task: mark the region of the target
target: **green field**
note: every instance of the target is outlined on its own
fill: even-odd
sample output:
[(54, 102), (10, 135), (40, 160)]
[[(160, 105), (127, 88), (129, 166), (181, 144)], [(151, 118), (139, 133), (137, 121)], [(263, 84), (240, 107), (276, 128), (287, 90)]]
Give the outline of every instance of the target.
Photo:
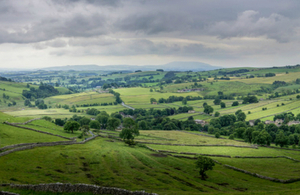
[(2, 124), (0, 124), (0, 130), (1, 128), (0, 135), (0, 147), (21, 143), (29, 143), (46, 142), (63, 141), (67, 141), (67, 140), (62, 138), (50, 135), (48, 135), (36, 132), (30, 130), (26, 130), (21, 128), (13, 127), (8, 125)]
[(115, 100), (114, 96), (112, 94), (106, 93), (100, 94), (96, 92), (82, 92), (84, 93), (80, 93), (65, 95), (53, 96), (45, 99), (45, 102), (49, 103), (50, 105), (54, 105), (58, 104), (63, 105), (65, 104), (70, 105), (76, 105), (89, 104), (100, 103), (98, 104), (105, 103), (113, 103)]
[[(173, 157), (155, 153), (143, 147), (129, 147), (121, 142), (109, 142), (109, 139), (100, 138), (82, 145), (44, 147), (18, 152), (1, 157), (0, 162), (1, 167), (0, 174), (0, 182), (9, 184), (12, 180), (16, 183), (50, 183), (54, 182), (71, 183), (85, 183), (117, 187), (132, 190), (145, 190), (148, 192), (155, 192), (159, 194), (197, 194), (205, 192), (211, 194), (238, 194), (242, 192), (248, 194), (280, 193), (291, 194), (298, 192), (298, 182), (290, 184), (282, 184), (264, 180), (232, 170), (217, 164), (212, 171), (207, 172), (209, 177), (206, 181), (201, 180), (194, 166), (194, 160)], [(212, 157), (222, 163), (230, 165), (267, 176), (288, 179), (298, 177), (299, 164), (287, 159), (247, 159)], [(292, 157), (299, 160), (299, 151), (278, 150), (258, 147), (260, 149), (227, 147), (210, 147), (169, 146), (149, 144), (150, 147), (161, 150), (169, 150), (177, 152), (190, 152), (206, 154), (214, 154), (236, 156), (234, 155), (249, 156), (278, 156), (283, 155)], [(246, 144), (232, 140), (222, 140), (175, 131), (141, 131), (141, 139), (157, 139), (157, 142), (171, 143), (168, 139), (176, 139), (172, 143), (182, 143), (189, 144), (193, 143), (206, 144), (229, 144), (242, 145)], [(273, 170), (279, 168), (278, 172)], [(108, 133), (111, 131), (103, 131)]]

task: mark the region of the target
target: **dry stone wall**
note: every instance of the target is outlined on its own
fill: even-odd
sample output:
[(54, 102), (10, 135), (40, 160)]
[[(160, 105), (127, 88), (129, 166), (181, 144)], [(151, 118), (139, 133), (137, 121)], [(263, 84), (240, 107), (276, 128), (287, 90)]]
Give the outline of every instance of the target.
[(41, 133), (55, 136), (70, 140), (72, 140), (75, 138), (71, 138), (55, 134), (54, 134), (47, 132), (42, 131), (30, 128), (16, 125), (15, 123), (4, 122), (4, 124), (10, 125), (18, 128), (21, 128), (37, 132)]
[(240, 172), (250, 175), (263, 179), (264, 179), (275, 182), (284, 183), (291, 183), (295, 182), (300, 181), (300, 178), (291, 179), (287, 180), (284, 180), (276, 178), (269, 177), (257, 174), (258, 173), (252, 173), (248, 171), (241, 169), (228, 165), (224, 165), (224, 167), (226, 167)]
[(18, 195), (20, 194), (12, 193), (13, 192), (0, 191), (0, 195)]
[(223, 147), (234, 147), (245, 148), (249, 148), (258, 149), (258, 147), (256, 146), (248, 146), (232, 145), (220, 145), (216, 144), (212, 145), (197, 145), (181, 144), (177, 144), (163, 143), (159, 143), (147, 142), (143, 142), (137, 141), (137, 143), (146, 144), (162, 145), (180, 146), (187, 146), (202, 147), (220, 147), (218, 146)]
[[(11, 123), (9, 124), (20, 125), (25, 125), (33, 121), (37, 120), (41, 120), (41, 118), (35, 118), (37, 119), (32, 119), (23, 123)], [(4, 123), (9, 123), (7, 121)]]
[(76, 143), (75, 139), (74, 141), (68, 141), (52, 142), (40, 143), (36, 143), (31, 145), (20, 147), (10, 150), (0, 153), (0, 157), (14, 152), (26, 150), (35, 148), (36, 147), (52, 146), (63, 145), (71, 145)]
[(111, 187), (104, 187), (95, 185), (81, 184), (69, 184), (55, 183), (51, 183), (53, 184), (48, 184), (28, 185), (29, 184), (22, 185), (18, 185), (14, 184), (10, 185), (10, 187), (16, 189), (29, 190), (47, 192), (62, 193), (60, 192), (71, 193), (87, 193), (87, 192), (95, 194), (103, 194), (124, 195), (158, 195), (155, 193), (148, 193), (144, 191), (131, 191), (123, 189)]

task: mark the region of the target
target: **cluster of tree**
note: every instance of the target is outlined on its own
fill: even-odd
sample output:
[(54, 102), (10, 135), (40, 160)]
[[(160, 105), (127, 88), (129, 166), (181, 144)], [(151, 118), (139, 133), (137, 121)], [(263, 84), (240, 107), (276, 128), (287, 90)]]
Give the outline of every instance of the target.
[(4, 77), (1, 77), (0, 75), (0, 81), (5, 81), (12, 82), (12, 80), (10, 78), (8, 79)]
[(266, 72), (265, 77), (273, 77), (277, 75), (274, 73), (267, 73)]
[(291, 121), (296, 120), (300, 120), (300, 115), (299, 113), (296, 117), (292, 112), (287, 112), (289, 113), (282, 113), (274, 116), (273, 120), (276, 121), (278, 119), (280, 119), (284, 121), (283, 124), (286, 124)]
[(11, 97), (9, 96), (4, 93), (3, 94), (3, 98), (5, 99), (9, 99)]
[(221, 94), (215, 95), (206, 95), (202, 98), (205, 99), (214, 99), (229, 100), (233, 100), (235, 99), (233, 94), (225, 95), (221, 92)]
[(112, 102), (108, 103), (98, 103), (88, 104), (76, 105), (76, 107), (84, 107), (99, 106), (104, 106), (111, 105), (115, 105), (118, 103), (116, 102)]
[(288, 95), (296, 94), (300, 93), (300, 90), (299, 89), (293, 90), (287, 89), (289, 90), (285, 90), (287, 91), (281, 93), (277, 92), (276, 92), (268, 97), (271, 99), (272, 98), (280, 97)]
[(100, 112), (100, 111), (94, 108), (90, 108), (92, 109), (88, 108), (86, 111), (86, 114), (90, 115), (94, 115), (95, 116), (101, 113)]
[(231, 74), (238, 74), (243, 73), (251, 71), (247, 69), (237, 69), (239, 70), (229, 71), (221, 70), (217, 73), (224, 75)]
[[(247, 142), (262, 145), (269, 145), (273, 143), (282, 147), (290, 145), (299, 145), (300, 133), (300, 125), (295, 125), (287, 126), (286, 124), (282, 124), (279, 128), (276, 124), (272, 124), (264, 125), (260, 120), (256, 120), (253, 127), (249, 125), (249, 122), (245, 122), (246, 116), (240, 109), (234, 114), (228, 115), (224, 115), (216, 119), (212, 119), (209, 125), (203, 126), (202, 130), (206, 131), (211, 134), (216, 134), (229, 136), (230, 139), (238, 138), (243, 139)], [(295, 117), (290, 113), (286, 113), (284, 114), (275, 116), (273, 120), (285, 118), (300, 118), (300, 115)]]
[(284, 81), (275, 81), (271, 84), (275, 87), (273, 88), (283, 87), (281, 86), (285, 86), (288, 84)]
[(253, 95), (254, 96), (248, 96), (243, 98), (243, 100), (242, 104), (244, 104), (251, 103), (249, 104), (254, 103), (258, 103), (259, 102), (257, 97)]
[(116, 100), (115, 102), (117, 102), (119, 104), (123, 102), (121, 98), (120, 97), (120, 93), (113, 91), (115, 90), (109, 89), (109, 93), (113, 94), (115, 96)]
[[(199, 96), (188, 96), (184, 97), (180, 96), (170, 96), (166, 99), (164, 98), (160, 98), (158, 101), (160, 103), (172, 103), (178, 101), (183, 101), (185, 98), (187, 101), (198, 100), (202, 100), (203, 98)], [(156, 102), (157, 102), (157, 100), (155, 98), (151, 98), (150, 101), (151, 103)]]
[(50, 85), (44, 85), (42, 82), (38, 89), (33, 88), (35, 87), (30, 87), (30, 90), (23, 90), (22, 95), (28, 99), (31, 99), (31, 97), (38, 98), (43, 98), (51, 96), (58, 95), (59, 93), (59, 91), (52, 86)]
[(124, 115), (128, 115), (136, 117), (140, 115), (141, 116), (153, 115), (155, 118), (159, 117), (170, 116), (175, 114), (186, 113), (190, 110), (193, 110), (193, 107), (185, 106), (181, 107), (177, 108), (179, 109), (173, 108), (166, 108), (161, 110), (157, 110), (152, 108), (148, 110), (144, 109), (134, 109), (136, 110), (129, 109), (125, 109), (119, 112), (126, 114)]
[(40, 109), (47, 109), (48, 107), (44, 102), (44, 100), (42, 99), (37, 99), (35, 102), (35, 106), (36, 106)]
[(184, 106), (177, 109), (174, 108), (170, 109), (169, 108), (162, 110), (156, 110), (152, 108), (148, 110), (142, 109), (134, 109), (136, 110), (126, 109), (120, 112), (124, 113), (126, 115), (130, 115), (135, 118), (135, 120), (138, 124), (140, 129), (143, 130), (155, 129), (156, 130), (184, 130), (182, 129), (199, 131), (201, 127), (201, 125), (195, 123), (195, 122), (192, 116), (187, 120), (186, 121), (182, 121), (174, 119), (171, 119), (167, 117), (174, 114), (188, 112), (188, 110), (193, 110), (191, 109), (193, 108)]
[(80, 128), (84, 130), (84, 131), (88, 131), (90, 128), (98, 130), (101, 129), (105, 129), (114, 130), (119, 126), (120, 126), (122, 120), (123, 120), (121, 115), (117, 113), (112, 113), (110, 117), (104, 110), (103, 112), (101, 112), (96, 116), (94, 120), (89, 119), (91, 118), (76, 115), (72, 115), (74, 116), (68, 120), (57, 119), (55, 120), (55, 124), (62, 126), (64, 126), (64, 130), (73, 132), (79, 130)]

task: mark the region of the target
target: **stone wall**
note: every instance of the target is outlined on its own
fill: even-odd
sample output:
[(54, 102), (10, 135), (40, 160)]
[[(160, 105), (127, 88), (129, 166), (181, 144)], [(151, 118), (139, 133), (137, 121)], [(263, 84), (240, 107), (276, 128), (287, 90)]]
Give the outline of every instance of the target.
[(137, 141), (137, 143), (146, 144), (162, 145), (178, 146), (188, 146), (201, 147), (205, 146), (203, 147), (220, 147), (218, 146), (223, 147), (232, 147), (247, 148), (251, 148), (258, 149), (258, 147), (254, 146), (247, 146), (231, 145), (220, 145), (216, 144), (212, 145), (197, 145), (181, 144), (177, 144), (163, 143), (159, 143), (147, 142), (143, 142)]
[(4, 191), (0, 191), (0, 195), (20, 195), (18, 194)]
[(237, 171), (250, 175), (263, 179), (264, 179), (275, 182), (284, 183), (291, 183), (295, 182), (300, 181), (300, 178), (285, 180), (274, 178), (269, 177), (257, 174), (258, 173), (252, 173), (248, 171), (241, 169), (228, 165), (223, 165), (223, 166)]
[(49, 184), (43, 184), (33, 185), (27, 184), (23, 185), (11, 184), (10, 187), (16, 189), (29, 190), (47, 192), (62, 193), (60, 192), (71, 193), (87, 193), (87, 192), (95, 194), (103, 194), (124, 195), (158, 195), (155, 193), (149, 193), (142, 191), (131, 191), (123, 189), (111, 187), (104, 187), (95, 185), (83, 184), (73, 184), (51, 183)]
[[(4, 122), (4, 124), (10, 125), (18, 128), (21, 128), (37, 132), (41, 133), (55, 136), (70, 140), (72, 140), (75, 138), (71, 138), (55, 134), (54, 134), (47, 132), (42, 131), (30, 128), (16, 125), (15, 123)], [(36, 118), (35, 120), (37, 120)]]
[(20, 147), (10, 150), (0, 153), (0, 157), (14, 152), (26, 150), (35, 148), (36, 147), (52, 146), (63, 145), (69, 145), (76, 144), (76, 141), (74, 140), (70, 141), (67, 141), (53, 142), (37, 143), (26, 146)]
[(281, 148), (273, 146), (269, 146), (265, 145), (263, 147), (271, 148), (276, 149), (288, 150), (299, 151), (300, 151), (300, 149), (296, 149), (286, 148)]
[(233, 158), (285, 158), (296, 162), (300, 162), (300, 160), (297, 160), (293, 158), (286, 156), (236, 156)]
[[(23, 123), (11, 123), (9, 124), (18, 125), (25, 125), (33, 121), (37, 120), (41, 120), (41, 118), (35, 118), (37, 119), (32, 119)], [(10, 123), (6, 121), (5, 123)]]

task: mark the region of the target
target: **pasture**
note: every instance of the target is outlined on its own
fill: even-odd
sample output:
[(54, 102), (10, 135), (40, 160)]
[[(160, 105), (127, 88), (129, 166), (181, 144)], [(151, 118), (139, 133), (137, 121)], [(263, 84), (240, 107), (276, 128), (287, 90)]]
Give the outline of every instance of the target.
[[(299, 182), (288, 184), (282, 184), (265, 180), (226, 168), (222, 165), (216, 164), (213, 170), (208, 172), (209, 179), (202, 181), (192, 159), (179, 158), (151, 151), (142, 145), (129, 147), (122, 142), (116, 141), (106, 138), (98, 138), (83, 145), (76, 145), (45, 147), (22, 151), (0, 157), (0, 182), (5, 183), (13, 182), (18, 183), (49, 183), (53, 182), (72, 183), (84, 183), (123, 188), (131, 190), (144, 190), (161, 194), (197, 194), (201, 193), (210, 194), (253, 194), (281, 193), (290, 194), (299, 192)], [(281, 158), (267, 159), (254, 159), (234, 158), (234, 156), (288, 156), (299, 160), (299, 151), (278, 150), (261, 147), (257, 149), (222, 146), (215, 147), (206, 145), (214, 144), (231, 145), (242, 145), (249, 146), (249, 144), (232, 140), (211, 138), (177, 131), (141, 131), (141, 136), (137, 140), (155, 143), (201, 144), (199, 147), (144, 144), (157, 150), (167, 150), (175, 152), (185, 152), (207, 154), (228, 155), (232, 158), (217, 157), (211, 157), (223, 164), (227, 164), (266, 176), (288, 179), (298, 177), (299, 164), (290, 160)], [(101, 131), (104, 135), (108, 133), (117, 135), (119, 132)], [(280, 170), (273, 171), (277, 166)], [(41, 120), (36, 122), (40, 124)]]
[(63, 141), (67, 141), (67, 140), (62, 138), (50, 135), (40, 133), (29, 130), (27, 130), (3, 124), (0, 124), (0, 130), (1, 128), (0, 135), (0, 148), (9, 145), (17, 144), (22, 143), (29, 143), (46, 142)]

